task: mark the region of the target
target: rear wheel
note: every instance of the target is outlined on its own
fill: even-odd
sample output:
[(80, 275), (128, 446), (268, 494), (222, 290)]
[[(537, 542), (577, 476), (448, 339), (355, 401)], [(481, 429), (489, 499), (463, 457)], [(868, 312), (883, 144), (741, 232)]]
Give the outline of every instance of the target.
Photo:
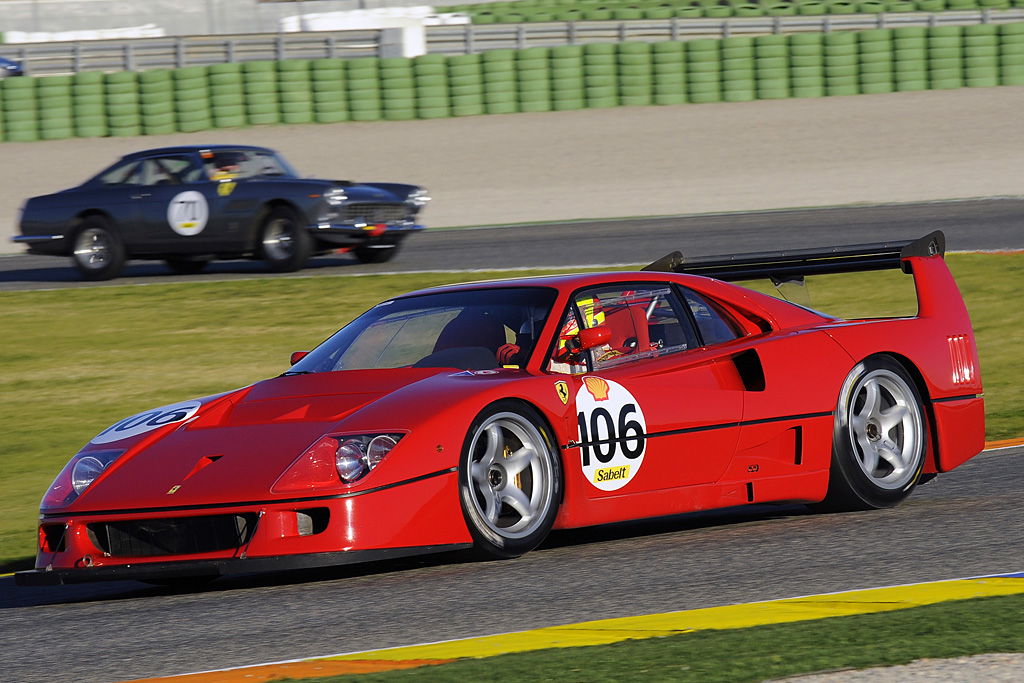
[(285, 208), (275, 208), (269, 214), (261, 227), (260, 240), (260, 252), (263, 259), (272, 270), (279, 272), (291, 272), (301, 269), (307, 262), (311, 254), (312, 246), (312, 238), (293, 212)]
[(912, 379), (900, 364), (889, 356), (874, 356), (864, 360), (853, 368), (843, 385), (837, 406), (834, 426), (833, 451), (828, 491), (824, 505), (830, 509), (865, 509), (889, 507), (898, 504), (909, 495), (920, 479), (927, 449), (927, 431), (922, 399)]
[(169, 258), (164, 261), (170, 269), (176, 273), (185, 275), (198, 273), (205, 269), (210, 260), (202, 259)]
[(482, 412), (473, 422), (465, 440), (459, 469), (460, 497), (465, 519), (478, 549), (488, 556), (500, 558), (516, 557), (536, 548), (549, 533), (557, 513), (561, 494), (561, 470), (554, 442), (541, 417), (530, 407), (515, 401), (500, 401)]
[(395, 244), (370, 246), (364, 245), (357, 247), (353, 250), (355, 255), (360, 262), (365, 263), (381, 263), (389, 261), (398, 253), (399, 246)]
[(75, 234), (72, 257), (76, 267), (84, 279), (95, 281), (112, 279), (120, 274), (124, 267), (126, 256), (124, 247), (120, 239), (104, 220), (95, 217), (86, 219)]

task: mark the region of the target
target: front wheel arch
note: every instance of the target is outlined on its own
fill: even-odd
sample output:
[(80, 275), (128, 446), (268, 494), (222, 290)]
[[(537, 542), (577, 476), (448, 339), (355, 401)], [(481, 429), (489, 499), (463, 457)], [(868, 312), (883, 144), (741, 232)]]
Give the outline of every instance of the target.
[[(458, 478), (460, 504), (466, 524), (478, 553), (486, 557), (504, 559), (517, 557), (535, 548), (545, 540), (555, 521), (564, 497), (564, 467), (554, 431), (542, 412), (527, 402), (517, 399), (500, 399), (483, 408), (472, 421), (464, 439), (460, 454)], [(505, 462), (528, 459), (524, 468), (518, 462), (506, 471)], [(527, 457), (533, 451), (537, 457)]]

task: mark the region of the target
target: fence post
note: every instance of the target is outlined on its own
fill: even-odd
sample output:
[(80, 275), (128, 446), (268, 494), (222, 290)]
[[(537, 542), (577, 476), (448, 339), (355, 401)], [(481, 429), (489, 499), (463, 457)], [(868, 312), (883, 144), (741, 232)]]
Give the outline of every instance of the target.
[(183, 68), (186, 64), (184, 40), (181, 38), (176, 39), (176, 62), (177, 68)]
[(473, 54), (474, 50), (474, 42), (473, 23), (468, 23), (470, 24), (466, 24), (465, 35), (465, 54)]
[(674, 41), (678, 41), (680, 38), (680, 33), (678, 17), (673, 16), (671, 20), (671, 39)]
[(133, 56), (133, 45), (131, 42), (127, 42), (124, 47), (125, 71), (134, 71)]
[(576, 45), (576, 24), (573, 20), (568, 23), (568, 29), (567, 36), (568, 44), (572, 45)]
[(721, 31), (721, 35), (722, 39), (730, 37), (731, 33), (731, 24), (727, 21), (723, 21)]

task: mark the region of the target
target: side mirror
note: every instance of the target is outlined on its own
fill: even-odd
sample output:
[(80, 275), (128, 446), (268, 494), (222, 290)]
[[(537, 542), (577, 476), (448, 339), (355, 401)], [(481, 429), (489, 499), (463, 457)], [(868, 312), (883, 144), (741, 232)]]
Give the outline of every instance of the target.
[(611, 331), (605, 326), (598, 326), (580, 330), (578, 334), (579, 350), (581, 351), (597, 347), (602, 345), (608, 343), (611, 337)]
[(309, 351), (297, 351), (292, 353), (290, 357), (290, 361), (291, 365), (294, 365), (308, 355)]

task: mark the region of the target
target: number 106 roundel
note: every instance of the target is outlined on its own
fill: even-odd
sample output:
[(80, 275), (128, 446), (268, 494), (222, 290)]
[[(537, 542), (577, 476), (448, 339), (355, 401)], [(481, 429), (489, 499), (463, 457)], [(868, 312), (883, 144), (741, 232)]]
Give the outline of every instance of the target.
[[(475, 547), (482, 555), (510, 559), (538, 547), (550, 531), (751, 503), (794, 502), (841, 510), (881, 508), (899, 504), (922, 482), (958, 466), (983, 449), (984, 413), (976, 347), (969, 316), (944, 260), (944, 236), (939, 232), (911, 241), (729, 256), (683, 262), (676, 252), (639, 271), (473, 283), (414, 292), (377, 304), (310, 352), (297, 352), (283, 374), (234, 391), (141, 411), (103, 430), (71, 458), (42, 497), (36, 569), (16, 574), (19, 585), (130, 579), (155, 582), (201, 580), (223, 575), (324, 566)], [(920, 309), (913, 317), (842, 320), (737, 285), (732, 282), (769, 276), (790, 281), (810, 274), (901, 268), (915, 285)]]

